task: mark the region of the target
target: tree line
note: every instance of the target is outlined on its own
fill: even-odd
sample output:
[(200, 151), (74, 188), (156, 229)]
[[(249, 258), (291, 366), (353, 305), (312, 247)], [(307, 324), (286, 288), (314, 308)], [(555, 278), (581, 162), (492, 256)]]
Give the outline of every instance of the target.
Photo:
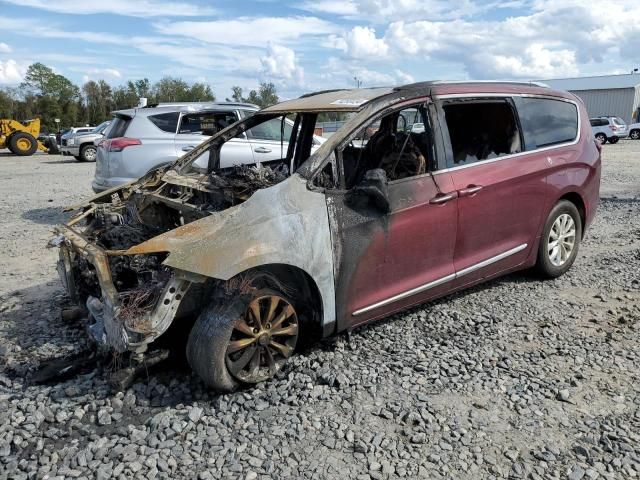
[[(124, 85), (112, 86), (104, 80), (89, 80), (80, 87), (42, 63), (34, 63), (28, 68), (23, 82), (17, 87), (0, 89), (0, 118), (23, 120), (41, 118), (41, 132), (55, 132), (60, 128), (89, 124), (95, 126), (111, 117), (110, 111), (136, 107), (141, 97), (146, 97), (149, 104), (164, 102), (215, 101), (216, 97), (210, 86), (201, 82), (189, 83), (179, 78), (165, 77), (152, 84), (147, 78), (127, 81)], [(233, 86), (231, 101), (254, 103), (262, 108), (279, 102), (275, 86), (271, 83), (261, 83), (259, 89), (253, 90), (245, 97), (242, 88)], [(56, 118), (60, 119), (59, 125), (55, 123)]]

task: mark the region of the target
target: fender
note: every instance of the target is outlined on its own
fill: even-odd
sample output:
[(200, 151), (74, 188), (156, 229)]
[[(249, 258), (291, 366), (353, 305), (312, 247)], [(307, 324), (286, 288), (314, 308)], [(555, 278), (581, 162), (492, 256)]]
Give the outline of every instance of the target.
[(295, 173), (286, 180), (269, 188), (259, 190), (244, 203), (201, 219), (160, 235), (127, 250), (125, 254), (139, 254), (163, 252), (170, 253), (163, 263), (167, 266), (216, 279), (227, 280), (245, 271), (263, 265), (278, 263), (300, 268), (312, 277), (319, 289), (322, 299), (324, 316), (322, 320), (324, 329), (335, 322), (335, 296), (333, 259), (327, 207), (324, 193), (307, 190), (306, 179)]

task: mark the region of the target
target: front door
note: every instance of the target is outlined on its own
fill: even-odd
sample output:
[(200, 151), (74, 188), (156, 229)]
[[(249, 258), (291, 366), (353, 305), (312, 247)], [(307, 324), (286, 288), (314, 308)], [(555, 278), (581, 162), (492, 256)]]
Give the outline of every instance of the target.
[[(443, 293), (450, 289), (454, 274), (453, 256), (457, 229), (457, 195), (445, 195), (453, 189), (451, 177), (446, 173), (432, 175), (437, 168), (430, 127), (420, 132), (411, 131), (415, 121), (409, 122), (402, 116), (406, 110), (392, 114), (391, 120), (382, 119), (379, 130), (369, 139), (357, 146), (352, 142), (340, 154), (344, 167), (345, 177), (354, 179), (345, 184), (346, 191), (327, 191), (327, 199), (331, 222), (336, 280), (338, 329), (349, 328)], [(353, 169), (354, 164), (363, 172), (380, 167), (389, 179), (387, 196), (389, 208), (387, 213), (373, 202), (354, 203), (354, 192), (362, 182), (360, 173)], [(406, 116), (426, 113), (422, 106), (413, 106)], [(426, 118), (420, 118), (420, 123), (428, 124)]]

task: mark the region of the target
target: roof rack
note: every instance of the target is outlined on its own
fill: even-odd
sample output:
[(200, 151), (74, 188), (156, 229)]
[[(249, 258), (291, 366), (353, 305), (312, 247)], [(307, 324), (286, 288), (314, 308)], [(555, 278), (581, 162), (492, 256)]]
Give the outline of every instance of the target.
[(437, 80), (430, 83), (437, 84), (475, 84), (479, 83), (496, 84), (506, 84), (519, 85), (536, 86), (546, 88), (550, 88), (549, 85), (542, 82), (534, 81), (514, 81), (508, 80), (504, 81), (498, 80), (455, 80), (451, 81), (443, 80)]

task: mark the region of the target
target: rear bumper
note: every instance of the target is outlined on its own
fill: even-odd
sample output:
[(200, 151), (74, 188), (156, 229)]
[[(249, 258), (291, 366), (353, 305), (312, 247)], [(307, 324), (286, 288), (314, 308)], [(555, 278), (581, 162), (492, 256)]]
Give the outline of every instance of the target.
[(119, 178), (121, 177), (107, 179), (100, 177), (96, 176), (92, 182), (92, 188), (95, 193), (100, 193), (107, 190), (136, 180), (135, 178)]

